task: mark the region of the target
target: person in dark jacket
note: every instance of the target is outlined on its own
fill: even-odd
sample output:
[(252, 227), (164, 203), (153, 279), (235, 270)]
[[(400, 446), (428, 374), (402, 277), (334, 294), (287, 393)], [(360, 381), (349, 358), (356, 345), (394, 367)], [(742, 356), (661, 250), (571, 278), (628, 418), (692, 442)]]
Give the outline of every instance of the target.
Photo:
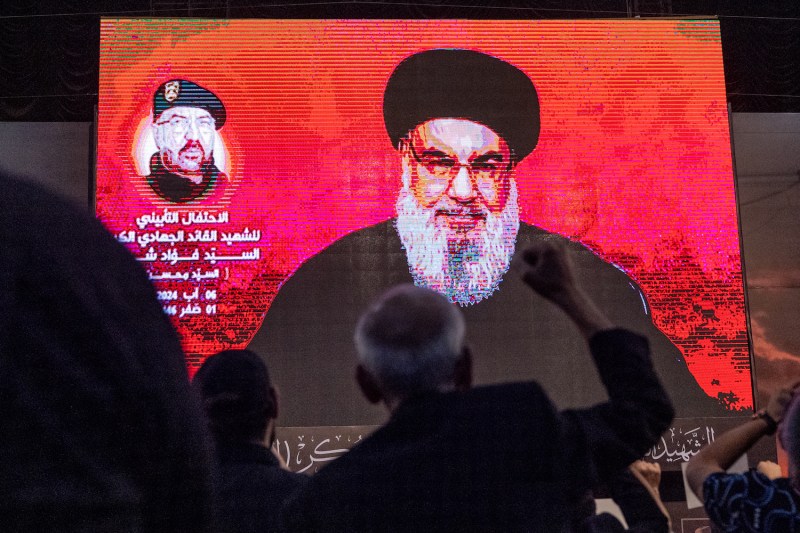
[[(524, 281), (568, 315), (589, 347), (599, 374), (608, 391), (609, 401), (587, 408), (559, 412), (536, 382), (511, 383), (471, 388), (471, 355), (465, 343), (465, 322), (460, 311), (441, 294), (409, 284), (390, 289), (363, 314), (356, 329), (357, 382), (367, 401), (383, 404), (390, 414), (388, 422), (342, 457), (325, 467), (288, 503), (284, 511), (285, 526), (292, 531), (561, 531), (570, 527), (573, 510), (588, 489), (625, 468), (657, 440), (673, 418), (673, 408), (651, 365), (646, 338), (615, 327), (574, 282), (572, 267), (564, 250), (549, 243), (527, 249), (518, 265)], [(535, 364), (536, 346), (531, 346), (531, 364)]]
[(221, 511), (220, 522), (222, 531), (234, 533), (275, 531), (278, 527), (280, 506), (287, 497), (307, 480), (306, 476), (290, 472), (282, 467), (280, 459), (270, 450), (275, 438), (275, 423), (279, 409), (279, 397), (276, 389), (272, 386), (266, 365), (259, 356), (249, 350), (225, 350), (207, 359), (195, 375), (193, 385), (202, 398), (210, 430), (216, 443), (221, 479), (219, 494)]
[(0, 530), (27, 532), (205, 532), (214, 530), (212, 459), (201, 413), (190, 387), (179, 338), (161, 308), (145, 271), (97, 220), (59, 198), (27, 183), (0, 175), (0, 395)]

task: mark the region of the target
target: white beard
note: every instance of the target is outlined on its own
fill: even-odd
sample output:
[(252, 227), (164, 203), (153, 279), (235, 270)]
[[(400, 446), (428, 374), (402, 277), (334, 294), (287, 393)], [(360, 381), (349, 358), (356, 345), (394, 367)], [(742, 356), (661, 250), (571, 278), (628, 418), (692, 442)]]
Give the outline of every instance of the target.
[(406, 253), (410, 272), (416, 285), (429, 288), (443, 294), (452, 302), (464, 306), (475, 304), (490, 296), (498, 287), (509, 267), (515, 248), (519, 224), (518, 196), (515, 179), (509, 178), (509, 196), (503, 210), (498, 216), (482, 206), (481, 211), (485, 216), (485, 227), (474, 228), (467, 233), (455, 233), (444, 224), (437, 224), (435, 217), (437, 209), (452, 204), (445, 196), (430, 209), (420, 206), (409, 187), (407, 176), (404, 176), (403, 183), (396, 205), (397, 213), (396, 228)]

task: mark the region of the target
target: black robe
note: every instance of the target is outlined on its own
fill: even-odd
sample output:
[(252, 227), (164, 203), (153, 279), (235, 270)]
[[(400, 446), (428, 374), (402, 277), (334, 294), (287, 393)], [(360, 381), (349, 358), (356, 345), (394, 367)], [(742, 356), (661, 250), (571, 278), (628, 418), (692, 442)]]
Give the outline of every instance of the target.
[[(353, 335), (358, 316), (383, 291), (396, 284), (413, 282), (405, 253), (392, 220), (348, 234), (305, 262), (279, 290), (249, 348), (265, 357), (275, 382), (282, 385), (285, 398), (281, 419), (283, 426), (359, 425), (380, 423), (386, 416), (380, 408), (371, 406), (360, 395), (353, 377), (356, 363)], [(508, 272), (494, 294), (474, 305), (461, 308), (467, 321), (467, 337), (473, 353), (475, 382), (479, 384), (528, 380), (538, 381), (560, 408), (584, 406), (607, 399), (590, 357), (585, 341), (564, 313), (528, 288), (513, 272)], [(650, 342), (654, 364), (680, 416), (718, 416), (726, 413), (720, 404), (702, 391), (688, 369), (678, 349), (653, 325), (646, 300), (637, 284), (619, 268), (607, 262), (582, 245), (522, 222), (517, 237), (517, 250), (539, 240), (563, 241), (572, 253), (579, 283), (616, 325), (644, 334)], [(302, 384), (302, 389), (286, 389), (290, 385)]]

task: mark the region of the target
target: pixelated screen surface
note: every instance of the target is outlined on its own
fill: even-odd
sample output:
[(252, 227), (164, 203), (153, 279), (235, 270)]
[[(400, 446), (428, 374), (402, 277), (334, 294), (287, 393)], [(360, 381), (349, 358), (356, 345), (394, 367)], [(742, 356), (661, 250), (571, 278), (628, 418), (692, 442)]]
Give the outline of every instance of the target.
[[(127, 20), (104, 19), (101, 28), (96, 214), (147, 268), (165, 310), (181, 334), (191, 369), (218, 349), (245, 346), (255, 334), (280, 287), (306, 261), (345, 235), (399, 216), (404, 158), (415, 157), (412, 208), (422, 206), (445, 188), (472, 181), (482, 197), (498, 196), (495, 206), (514, 204), (520, 221), (579, 242), (622, 269), (639, 284), (650, 305), (654, 322), (679, 349), (703, 391), (741, 409), (752, 406), (752, 394), (733, 174), (718, 22), (707, 20), (502, 21)], [(417, 131), (402, 158), (390, 140), (384, 123), (383, 98), (388, 78), (399, 63), (416, 52), (438, 48), (474, 49), (512, 64), (534, 81), (540, 107), (541, 132), (535, 150), (515, 166), (516, 202), (504, 177), (502, 164), (472, 157), (494, 141), (483, 132), (463, 131), (443, 149), (431, 151), (437, 131)], [(439, 280), (456, 302), (471, 281), (440, 264)], [(475, 213), (461, 213), (461, 232), (473, 231)], [(411, 266), (436, 262), (427, 256), (411, 258)], [(493, 274), (480, 271), (474, 284), (480, 285)], [(465, 296), (462, 304), (493, 296)], [(467, 151), (457, 153), (457, 143), (472, 143)], [(486, 214), (502, 215), (490, 206)]]

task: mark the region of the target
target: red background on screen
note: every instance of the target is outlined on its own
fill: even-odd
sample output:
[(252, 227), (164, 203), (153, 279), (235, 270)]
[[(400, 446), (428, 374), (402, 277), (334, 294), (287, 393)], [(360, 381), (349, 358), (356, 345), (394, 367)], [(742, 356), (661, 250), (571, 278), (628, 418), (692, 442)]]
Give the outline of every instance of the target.
[[(522, 68), (534, 81), (540, 98), (542, 133), (537, 148), (517, 169), (521, 220), (580, 241), (624, 269), (641, 285), (653, 308), (654, 321), (683, 352), (693, 374), (709, 395), (725, 394), (739, 407), (751, 407), (752, 396), (731, 155), (718, 23), (714, 21), (455, 21), (103, 20), (102, 25), (98, 144), (97, 213), (112, 232), (137, 231), (136, 217), (162, 210), (228, 212), (229, 223), (191, 227), (224, 231), (261, 230), (259, 261), (219, 262), (216, 267), (228, 267), (228, 279), (203, 282), (202, 289), (218, 290), (216, 315), (173, 316), (193, 368), (216, 349), (244, 346), (255, 332), (279, 285), (306, 259), (349, 232), (393, 217), (400, 172), (399, 160), (383, 128), (381, 103), (384, 85), (396, 63), (416, 51), (442, 47), (470, 48), (491, 54)], [(219, 132), (228, 152), (226, 195), (215, 200), (180, 206), (160, 200), (137, 173), (134, 158), (138, 127), (151, 111), (153, 91), (163, 82), (176, 78), (189, 79), (213, 91), (226, 106), (227, 122)], [(161, 288), (190, 291), (191, 282), (157, 282)], [(250, 250), (254, 244), (217, 245), (227, 253)], [(147, 268), (159, 272), (180, 267), (154, 261)], [(130, 242), (130, 249), (141, 258), (147, 249)]]

